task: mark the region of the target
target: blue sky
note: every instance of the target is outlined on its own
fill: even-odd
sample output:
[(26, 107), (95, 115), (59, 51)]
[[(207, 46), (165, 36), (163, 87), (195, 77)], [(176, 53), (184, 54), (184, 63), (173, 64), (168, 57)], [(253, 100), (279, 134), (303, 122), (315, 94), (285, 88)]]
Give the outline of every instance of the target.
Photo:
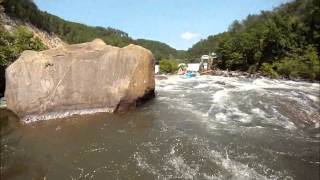
[(126, 32), (135, 39), (140, 38), (155, 40), (164, 42), (177, 49), (185, 49), (189, 48), (201, 38), (205, 38), (209, 35), (216, 34), (227, 30), (230, 24), (236, 19), (240, 20), (245, 18), (249, 14), (256, 14), (263, 10), (270, 10), (289, 0), (34, 0), (40, 9), (71, 21), (80, 22), (88, 25), (110, 27), (116, 28)]

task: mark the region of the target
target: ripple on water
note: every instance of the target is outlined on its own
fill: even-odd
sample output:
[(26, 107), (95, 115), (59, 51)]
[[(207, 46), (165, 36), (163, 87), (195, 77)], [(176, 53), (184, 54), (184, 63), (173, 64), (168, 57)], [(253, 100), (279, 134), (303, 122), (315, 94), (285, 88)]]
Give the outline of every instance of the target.
[[(273, 80), (265, 78), (255, 79), (251, 79), (232, 77), (203, 76), (187, 79), (183, 79), (178, 76), (170, 76), (168, 80), (157, 82), (157, 87), (162, 86), (158, 90), (160, 98), (158, 98), (159, 102), (169, 107), (168, 114), (172, 110), (174, 114), (186, 114), (187, 118), (176, 118), (180, 125), (187, 121), (192, 121), (196, 124), (202, 127), (201, 131), (213, 136), (223, 138), (230, 136), (230, 142), (234, 142), (232, 138), (240, 141), (239, 147), (244, 138), (248, 138), (258, 144), (263, 142), (268, 143), (274, 140), (283, 143), (289, 140), (295, 142), (319, 143), (318, 133), (314, 133), (314, 128), (319, 130), (320, 120), (317, 115), (320, 108), (319, 102), (320, 96), (319, 91), (320, 87), (318, 83), (311, 83), (280, 80)], [(190, 166), (184, 157), (178, 155), (172, 159), (167, 161), (176, 166), (189, 171), (186, 175), (186, 177), (196, 172), (197, 175), (201, 174), (202, 179), (277, 179), (282, 178), (293, 179), (292, 170), (276, 169), (255, 158), (255, 168), (236, 160), (223, 152), (216, 149), (209, 148), (207, 152), (207, 156), (200, 156), (206, 159), (211, 159), (213, 163), (218, 164), (222, 170), (213, 174), (206, 172), (201, 172), (201, 165), (195, 166)], [(163, 88), (167, 84), (170, 86), (174, 85), (173, 91), (167, 91)], [(311, 134), (301, 127), (310, 129)], [(273, 148), (279, 148), (282, 146), (277, 144)], [(248, 158), (252, 154), (248, 153), (244, 158)], [(271, 139), (265, 140), (266, 136)], [(288, 153), (294, 153), (294, 150)]]
[[(152, 101), (131, 112), (112, 115), (100, 114), (69, 118), (68, 121), (48, 121), (33, 125), (24, 125), (20, 128), (15, 128), (12, 135), (5, 139), (19, 139), (16, 144), (5, 143), (8, 153), (3, 158), (8, 161), (17, 161), (11, 167), (12, 172), (23, 171), (20, 179), (37, 179), (39, 172), (41, 179), (92, 179), (159, 179), (281, 179), (319, 179), (319, 167), (320, 163), (319, 150), (320, 144), (319, 121), (319, 84), (300, 82), (266, 79), (247, 79), (243, 77), (232, 77), (200, 76), (193, 78), (182, 78), (178, 76), (168, 76), (168, 79), (156, 81), (157, 97)], [(9, 162), (6, 167), (10, 168)]]

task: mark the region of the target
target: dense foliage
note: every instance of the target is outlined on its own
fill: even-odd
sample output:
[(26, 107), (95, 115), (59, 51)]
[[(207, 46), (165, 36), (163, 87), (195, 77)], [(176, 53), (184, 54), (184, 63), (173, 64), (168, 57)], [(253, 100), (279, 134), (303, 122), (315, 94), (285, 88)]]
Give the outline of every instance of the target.
[[(32, 0), (0, 0), (0, 10), (5, 12), (9, 16), (20, 20), (23, 22), (27, 22), (41, 29), (50, 33), (54, 33), (62, 39), (70, 44), (91, 41), (96, 38), (100, 38), (108, 44), (120, 47), (126, 46), (131, 43), (140, 45), (152, 51), (155, 56), (157, 63), (162, 59), (167, 59), (175, 56), (180, 53), (166, 44), (156, 41), (142, 39), (134, 40), (128, 36), (128, 34), (119, 30), (111, 28), (93, 27), (77, 23), (66, 21), (58, 17), (39, 10)], [(33, 35), (24, 28), (19, 28), (16, 32), (12, 33), (6, 32), (1, 25), (0, 30), (1, 39), (0, 40), (0, 53), (1, 89), (0, 93), (3, 94), (4, 88), (4, 70), (7, 65), (16, 60), (23, 50), (31, 49), (34, 50), (41, 50), (45, 48), (39, 39), (33, 37)]]
[(15, 31), (11, 33), (5, 30), (1, 24), (0, 25), (0, 80), (1, 78), (0, 87), (0, 94), (3, 94), (5, 85), (5, 78), (4, 69), (10, 64), (16, 60), (24, 50), (34, 50), (38, 51), (43, 50), (47, 48), (41, 41), (38, 37), (34, 37), (33, 33), (28, 31), (25, 27), (18, 27)]
[(315, 79), (320, 80), (320, 67), (319, 63), (320, 41), (320, 1), (316, 0), (297, 0), (282, 5), (270, 12), (265, 10), (259, 15), (249, 15), (243, 22), (236, 21), (231, 25), (228, 31), (214, 36), (210, 36), (206, 39), (199, 42), (189, 49), (189, 53), (195, 57), (212, 52), (216, 52), (221, 60), (219, 67), (223, 69), (238, 70), (253, 72), (261, 70), (267, 75), (274, 77), (302, 78)]
[[(5, 87), (5, 68), (17, 59), (24, 50), (34, 50), (39, 51), (43, 50), (47, 48), (41, 41), (39, 38), (34, 36), (32, 32), (29, 32), (26, 28), (22, 26), (17, 28), (17, 29), (12, 32), (8, 32), (3, 26), (1, 19), (0, 20), (0, 98), (2, 94), (3, 95)], [(4, 10), (4, 9), (2, 5), (3, 0), (0, 0), (0, 12), (1, 14)]]
[(14, 32), (11, 33), (7, 32), (1, 25), (0, 30), (0, 65), (5, 66), (9, 65), (11, 63), (19, 57), (21, 53), (25, 50), (34, 50), (38, 51), (46, 49), (46, 46), (42, 43), (40, 39), (36, 37), (34, 37), (33, 33), (29, 31), (24, 27), (22, 26), (17, 28)]
[(136, 41), (138, 45), (140, 45), (152, 51), (154, 55), (157, 62), (157, 63), (162, 59), (166, 59), (174, 57), (177, 55), (177, 50), (164, 43), (163, 43), (156, 41), (141, 39), (137, 39)]
[(37, 27), (46, 31), (50, 33), (54, 33), (62, 39), (67, 42), (71, 44), (75, 43), (79, 43), (91, 41), (94, 39), (99, 38), (103, 40), (108, 44), (116, 46), (121, 47), (125, 46), (129, 44), (137, 44), (142, 46), (152, 51), (155, 56), (157, 61), (163, 58), (168, 58), (177, 54), (177, 51), (166, 44), (156, 41), (142, 39), (134, 40), (130, 38), (128, 34), (122, 31), (113, 28), (93, 27), (78, 23), (70, 22), (62, 19), (58, 17), (45, 12), (40, 11), (34, 3), (30, 0), (4, 0), (5, 13), (10, 16), (17, 18), (25, 22), (29, 22)]
[[(247, 71), (253, 73), (257, 71), (261, 71), (265, 74), (275, 78), (280, 77), (317, 79), (320, 80), (319, 56), (320, 52), (320, 1), (316, 0), (296, 0), (282, 5), (272, 11), (264, 11), (259, 15), (249, 15), (244, 21), (234, 21), (227, 32), (212, 36), (197, 43), (187, 51), (178, 51), (171, 47), (161, 42), (142, 39), (134, 40), (129, 37), (127, 33), (112, 28), (94, 27), (72, 22), (66, 21), (58, 17), (39, 10), (32, 0), (2, 0), (6, 14), (32, 24), (50, 33), (55, 33), (65, 41), (69, 43), (77, 43), (90, 41), (96, 38), (101, 38), (108, 44), (122, 47), (131, 43), (140, 45), (152, 51), (158, 63), (163, 58), (165, 63), (173, 59), (180, 59), (179, 62), (190, 60), (197, 60), (201, 55), (216, 52), (220, 60), (219, 67), (223, 69)], [(3, 59), (10, 62), (18, 55), (18, 50), (12, 52), (2, 45), (1, 55), (7, 58), (2, 58), (1, 63), (6, 63)], [(2, 44), (5, 44), (5, 37), (11, 38), (7, 34), (1, 31)]]
[(160, 61), (159, 66), (160, 73), (175, 73), (178, 69), (178, 63), (173, 59), (164, 59)]
[(28, 22), (45, 31), (54, 33), (61, 37), (65, 41), (69, 43), (79, 43), (84, 42), (91, 41), (96, 38), (101, 38), (107, 43), (113, 45), (121, 47), (127, 45), (133, 41), (128, 35), (127, 33), (111, 28), (96, 27), (92, 27), (77, 23), (66, 21), (58, 17), (45, 12), (40, 11), (34, 3), (30, 0), (4, 0), (3, 5), (5, 9), (5, 13), (12, 17), (17, 18), (25, 22)]

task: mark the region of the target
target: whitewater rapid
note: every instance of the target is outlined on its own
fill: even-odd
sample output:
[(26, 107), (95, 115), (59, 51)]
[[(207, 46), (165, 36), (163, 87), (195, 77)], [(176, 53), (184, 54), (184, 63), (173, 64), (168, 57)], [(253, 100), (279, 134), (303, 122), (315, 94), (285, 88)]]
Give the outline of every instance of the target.
[(4, 173), (4, 179), (9, 178), (17, 180), (37, 179), (134, 179), (167, 180), (171, 179), (196, 180), (231, 180), (298, 179), (319, 180), (320, 157), (319, 153), (320, 147), (319, 83), (298, 82), (283, 80), (274, 80), (265, 78), (253, 79), (242, 77), (199, 76), (190, 79), (183, 76), (173, 75), (156, 79), (156, 98), (130, 112), (113, 114), (99, 113), (88, 115), (76, 115), (66, 118), (21, 125), (18, 118), (9, 112), (1, 111), (0, 121), (4, 123), (2, 142), (4, 148), (1, 155), (2, 169), (12, 173)]
[[(226, 124), (230, 127), (253, 122), (263, 125), (271, 125), (277, 128), (296, 129), (297, 127), (320, 128), (319, 104), (320, 90), (319, 83), (298, 82), (285, 80), (274, 80), (265, 78), (253, 79), (242, 77), (203, 76), (199, 76), (192, 78), (187, 78), (183, 76), (168, 76), (168, 79), (157, 81), (157, 85), (158, 99), (166, 103), (173, 108), (184, 110), (200, 118), (200, 121), (207, 123), (209, 127), (214, 128), (219, 124)], [(313, 136), (320, 137), (319, 132)]]
[[(144, 153), (136, 153), (134, 157), (141, 168), (154, 174), (160, 179), (180, 178), (187, 179), (299, 179), (296, 167), (288, 162), (283, 162), (283, 156), (308, 162), (313, 168), (314, 174), (319, 173), (315, 170), (320, 164), (318, 155), (320, 134), (319, 129), (320, 118), (319, 111), (319, 91), (320, 87), (318, 83), (299, 82), (284, 80), (274, 80), (265, 78), (253, 79), (242, 77), (200, 76), (192, 78), (187, 78), (183, 76), (168, 76), (163, 80), (157, 80), (157, 102), (168, 108), (166, 116), (164, 112), (160, 113), (163, 118), (162, 131), (167, 132), (174, 131), (184, 139), (172, 144), (170, 150), (163, 158), (163, 163), (160, 168), (151, 164)], [(184, 154), (185, 142), (192, 143), (194, 149), (190, 155)], [(146, 144), (152, 152), (157, 143)], [(310, 150), (312, 158), (305, 159), (304, 155), (308, 154)], [(170, 120), (167, 116), (175, 117), (175, 120)], [(300, 171), (304, 171), (308, 167), (301, 167)], [(276, 166), (284, 163), (286, 167)], [(190, 162), (190, 156), (195, 160)], [(312, 146), (308, 147), (309, 142)]]

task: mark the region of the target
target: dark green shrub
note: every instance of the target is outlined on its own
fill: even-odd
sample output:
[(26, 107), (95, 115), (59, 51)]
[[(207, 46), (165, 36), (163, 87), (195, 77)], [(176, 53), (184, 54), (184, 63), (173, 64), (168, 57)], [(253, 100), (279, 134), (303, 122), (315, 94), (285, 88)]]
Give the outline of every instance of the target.
[(252, 74), (256, 72), (257, 70), (257, 65), (252, 65), (248, 68), (248, 72)]
[(178, 69), (178, 64), (175, 60), (171, 59), (164, 59), (160, 61), (160, 73), (175, 73)]
[(273, 69), (275, 67), (272, 65), (267, 63), (263, 63), (261, 67), (261, 72), (262, 70), (263, 74), (272, 78), (278, 78), (279, 76), (277, 72)]
[(300, 50), (288, 57), (283, 58), (280, 62), (274, 63), (274, 67), (275, 67), (279, 75), (281, 75), (288, 78), (302, 78), (314, 80), (316, 79), (320, 79), (320, 67), (319, 58), (316, 50), (313, 46), (309, 46), (304, 50)]
[(36, 37), (29, 31), (24, 27), (20, 27), (16, 29), (13, 33), (10, 33), (5, 30), (1, 24), (0, 26), (0, 80), (1, 78), (0, 85), (0, 94), (4, 95), (3, 94), (5, 86), (5, 68), (16, 60), (24, 50), (34, 50), (39, 51), (43, 50), (47, 48), (41, 41), (40, 39)]

